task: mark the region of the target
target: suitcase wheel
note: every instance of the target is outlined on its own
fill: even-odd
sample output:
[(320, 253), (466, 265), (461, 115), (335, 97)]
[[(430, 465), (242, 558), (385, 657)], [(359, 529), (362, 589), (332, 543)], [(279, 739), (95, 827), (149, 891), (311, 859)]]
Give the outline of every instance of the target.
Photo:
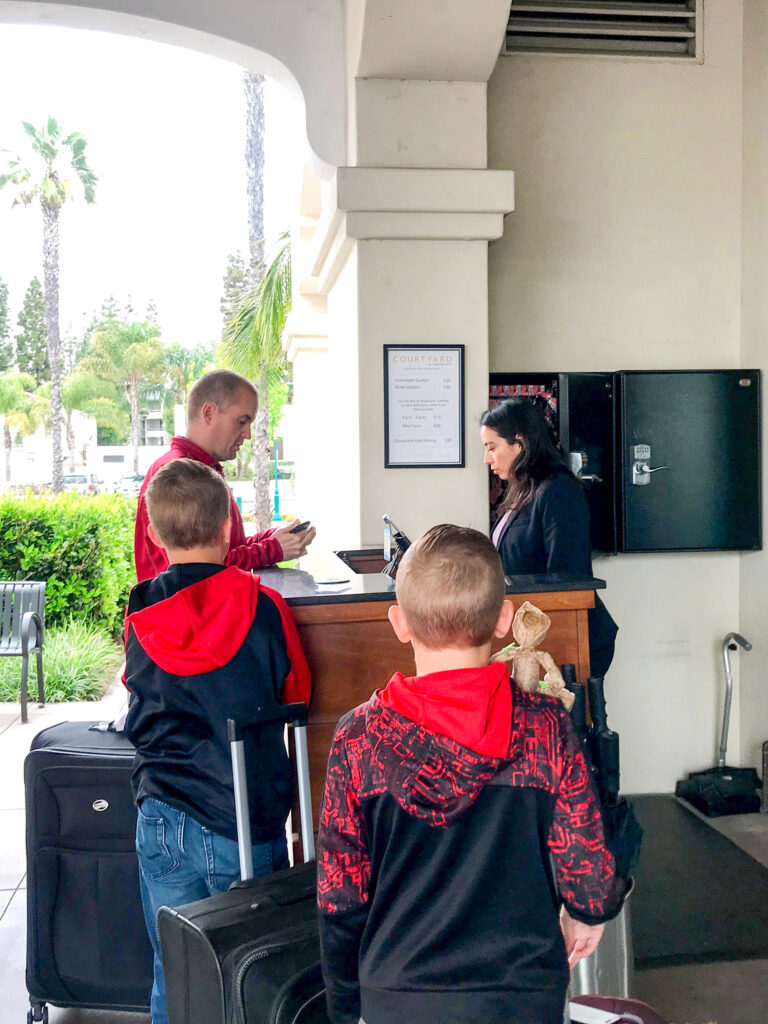
[(48, 1024), (48, 1009), (47, 1005), (40, 1003), (32, 1003), (27, 1015), (27, 1024), (36, 1024), (36, 1022), (42, 1022), (42, 1024)]

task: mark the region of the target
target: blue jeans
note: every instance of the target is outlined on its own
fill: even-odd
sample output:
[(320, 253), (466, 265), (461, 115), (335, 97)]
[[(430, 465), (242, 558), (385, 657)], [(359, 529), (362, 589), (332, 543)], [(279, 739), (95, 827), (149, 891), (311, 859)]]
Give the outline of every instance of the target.
[[(154, 953), (154, 981), (151, 998), (152, 1024), (169, 1024), (164, 975), (156, 924), (157, 912), (161, 906), (177, 907), (227, 890), (233, 882), (240, 878), (238, 848), (236, 842), (204, 827), (187, 814), (153, 798), (144, 798), (138, 810), (136, 839), (143, 910), (147, 929)], [(284, 836), (277, 840), (253, 845), (254, 877), (262, 877), (289, 866), (286, 840)]]

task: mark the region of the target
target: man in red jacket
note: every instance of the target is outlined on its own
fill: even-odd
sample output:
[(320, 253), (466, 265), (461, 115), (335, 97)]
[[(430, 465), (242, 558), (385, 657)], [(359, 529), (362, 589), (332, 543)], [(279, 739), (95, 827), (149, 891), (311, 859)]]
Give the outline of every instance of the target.
[[(251, 437), (251, 428), (258, 406), (258, 392), (249, 380), (229, 370), (217, 370), (204, 375), (190, 390), (187, 407), (187, 428), (185, 436), (172, 438), (170, 450), (155, 461), (147, 473), (139, 495), (135, 529), (134, 554), (138, 581), (155, 577), (166, 569), (168, 562), (165, 551), (154, 543), (147, 532), (149, 523), (145, 495), (150, 480), (161, 467), (178, 458), (190, 458), (211, 467), (223, 476), (222, 462), (234, 459), (243, 441)], [(230, 493), (231, 539), (225, 564), (249, 570), (302, 556), (316, 534), (313, 528), (292, 535), (291, 526), (263, 531), (247, 538), (235, 498)]]

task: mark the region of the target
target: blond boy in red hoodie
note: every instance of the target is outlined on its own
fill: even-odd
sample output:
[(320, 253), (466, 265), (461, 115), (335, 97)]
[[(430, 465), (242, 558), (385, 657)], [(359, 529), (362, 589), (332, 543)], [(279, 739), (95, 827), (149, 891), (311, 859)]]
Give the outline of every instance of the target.
[[(311, 687), (308, 668), (288, 606), (277, 592), (261, 585), (258, 576), (226, 563), (231, 527), (229, 490), (220, 474), (198, 461), (184, 458), (171, 461), (154, 475), (146, 488), (150, 536), (170, 564), (154, 578), (142, 581), (131, 592), (125, 620), (126, 684), (133, 694), (124, 730), (136, 747), (133, 790), (138, 809), (136, 846), (145, 919), (154, 954), (154, 983), (151, 998), (152, 1024), (169, 1024), (165, 985), (155, 915), (161, 905), (178, 906), (225, 890), (240, 876), (232, 773), (227, 732), (227, 718), (249, 719), (267, 705), (309, 700)], [(292, 773), (279, 724), (273, 724), (246, 738), (249, 803), (255, 878), (288, 866), (285, 825), (292, 797)]]

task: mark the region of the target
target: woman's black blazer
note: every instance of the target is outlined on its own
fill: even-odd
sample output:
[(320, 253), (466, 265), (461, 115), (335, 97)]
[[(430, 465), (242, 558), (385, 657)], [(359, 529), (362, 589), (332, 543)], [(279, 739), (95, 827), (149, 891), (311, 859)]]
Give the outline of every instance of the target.
[[(592, 578), (591, 544), (588, 505), (581, 485), (566, 469), (555, 472), (539, 485), (532, 500), (506, 523), (497, 545), (506, 575), (563, 573)], [(597, 594), (595, 594), (595, 608), (589, 611), (590, 656), (593, 674), (604, 674), (612, 658), (615, 638), (618, 628)]]

